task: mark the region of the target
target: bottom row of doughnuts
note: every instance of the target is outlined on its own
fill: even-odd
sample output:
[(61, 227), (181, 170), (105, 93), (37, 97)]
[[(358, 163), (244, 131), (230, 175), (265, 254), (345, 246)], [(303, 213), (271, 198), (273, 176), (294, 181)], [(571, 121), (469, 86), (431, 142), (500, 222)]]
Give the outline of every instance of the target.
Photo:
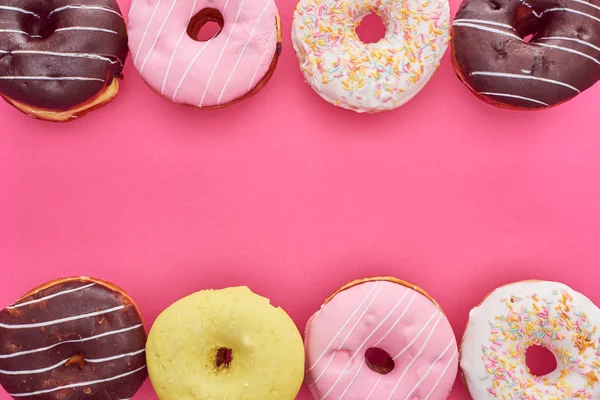
[[(124, 400), (132, 398), (148, 375), (160, 400), (294, 400), (304, 379), (315, 400), (443, 400), (448, 396), (456, 377), (459, 361), (469, 393), (473, 399), (600, 399), (600, 311), (589, 299), (560, 282), (524, 281), (497, 288), (473, 309), (459, 350), (451, 325), (438, 304), (423, 290), (404, 281), (387, 277), (365, 278), (345, 285), (330, 296), (306, 324), (304, 343), (291, 317), (245, 287), (201, 291), (181, 299), (162, 312), (146, 336), (140, 311), (129, 296), (112, 284), (92, 278), (81, 277), (56, 280), (35, 289), (0, 312), (0, 383), (14, 399), (65, 400)], [(531, 346), (542, 346), (554, 354), (558, 367), (547, 375), (535, 376), (527, 366), (525, 352)]]

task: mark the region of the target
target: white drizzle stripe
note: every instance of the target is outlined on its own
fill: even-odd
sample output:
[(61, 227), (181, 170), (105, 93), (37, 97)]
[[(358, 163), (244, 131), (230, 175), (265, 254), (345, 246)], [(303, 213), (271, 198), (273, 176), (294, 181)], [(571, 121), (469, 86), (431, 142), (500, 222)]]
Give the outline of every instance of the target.
[(25, 397), (54, 392), (59, 390), (68, 389), (97, 384), (111, 381), (123, 378), (127, 376), (132, 375), (146, 368), (146, 364), (144, 366), (132, 371), (105, 379), (86, 382), (76, 383), (49, 389), (33, 392), (25, 393), (9, 394), (10, 396), (15, 397)]
[(470, 74), (472, 76), (481, 76), (502, 77), (519, 79), (534, 80), (540, 81), (553, 84), (562, 86), (570, 89), (578, 93), (582, 93), (578, 89), (566, 83), (550, 79), (532, 76), (526, 75), (522, 75), (507, 73), (492, 72), (482, 71), (475, 71)]
[[(377, 347), (382, 341), (386, 339), (389, 334), (393, 331), (401, 320), (405, 313), (402, 313), (392, 326), (388, 330), (384, 335), (373, 347)], [(410, 301), (407, 306), (408, 310), (412, 305), (417, 296), (417, 292), (415, 291)]]
[[(409, 400), (413, 394), (429, 375), (437, 363), (444, 357), (446, 353), (454, 342), (454, 339), (451, 339), (451, 340), (446, 347), (442, 353), (433, 361), (428, 369), (418, 382), (415, 385), (411, 391), (406, 397), (405, 400)], [(451, 361), (454, 357), (454, 352), (452, 356), (451, 357)], [(456, 353), (456, 348), (455, 351)]]
[(174, 8), (177, 3), (177, 0), (173, 0), (173, 1), (169, 9), (166, 17), (160, 27), (151, 46), (150, 50), (149, 50), (144, 59), (140, 68), (139, 73), (141, 74), (144, 69), (147, 62), (155, 48), (157, 42), (167, 23), (169, 18), (171, 15)]
[[(161, 88), (161, 95), (163, 95), (166, 84), (169, 76), (170, 70), (178, 49), (183, 38), (187, 31), (187, 27), (184, 28), (179, 37), (170, 59), (166, 70)], [(197, 0), (194, 0), (188, 20), (191, 20), (192, 16), (193, 16), (196, 5)]]
[(202, 97), (198, 106), (202, 107), (206, 94), (209, 88), (215, 73), (217, 69), (221, 59), (228, 45), (230, 39), (233, 34), (234, 30), (236, 26), (244, 4), (244, 0), (242, 0), (240, 4), (234, 21), (230, 31), (222, 48), (209, 77), (206, 83)]
[[(34, 300), (29, 301), (7, 307), (7, 309), (14, 309), (32, 304), (38, 303), (43, 301), (63, 295), (76, 292), (93, 286), (96, 284), (92, 283), (87, 285), (63, 291)], [(12, 53), (17, 53), (17, 51), (13, 51)], [(37, 51), (33, 53), (38, 53)], [(44, 51), (40, 53), (45, 53)], [(19, 51), (22, 52), (24, 51)]]
[(545, 10), (542, 14), (544, 14), (550, 12), (560, 12), (560, 11), (572, 13), (584, 16), (596, 21), (596, 22), (600, 22), (600, 18), (598, 18), (587, 13), (580, 11), (568, 8), (553, 8)]
[[(122, 66), (123, 64), (115, 55), (115, 60), (108, 57), (97, 54), (79, 53), (65, 53), (45, 51), (25, 50), (16, 50), (8, 53), (17, 54), (28, 54), (47, 55), (60, 57), (79, 58), (90, 59), (102, 61), (107, 61), (111, 64), (120, 63)], [(83, 289), (87, 287), (93, 286), (93, 284), (80, 288)], [(68, 293), (76, 291), (80, 289), (76, 289), (71, 291), (65, 292)], [(47, 298), (51, 298), (55, 296), (50, 296)], [(21, 306), (22, 305), (18, 305), (13, 308)], [(38, 301), (42, 301), (41, 299)]]
[(589, 6), (596, 9), (600, 11), (600, 7), (590, 3), (586, 1), (580, 0), (572, 0), (572, 1), (585, 5)]
[(120, 17), (120, 19), (124, 17), (117, 11), (107, 7), (97, 6), (80, 5), (70, 4), (72, 5), (68, 5), (57, 8), (51, 11), (48, 15), (49, 16), (53, 15), (52, 14), (66, 10), (75, 9), (98, 10), (108, 12), (116, 15)]
[(246, 50), (251, 41), (254, 36), (255, 31), (269, 5), (271, 4), (271, 0), (267, 0), (264, 6), (251, 31), (248, 39), (245, 43), (240, 53), (237, 58), (236, 62), (229, 75), (225, 83), (217, 100), (217, 105), (219, 105), (224, 94), (227, 88), (229, 83), (238, 67), (240, 62), (241, 61)]
[[(414, 343), (418, 340), (435, 316), (439, 314), (439, 312), (437, 308), (435, 311), (428, 320), (422, 327), (409, 344), (405, 346), (402, 350), (395, 355), (392, 359), (395, 360), (401, 356), (406, 351), (411, 348)], [(436, 327), (441, 317), (441, 315), (439, 315), (437, 321), (435, 325)]]
[(161, 0), (158, 0), (155, 5), (150, 17), (148, 24), (147, 24), (141, 39), (137, 53), (135, 54), (133, 62), (136, 64), (140, 53), (142, 52), (143, 48), (143, 44), (145, 40), (149, 30), (150, 26), (151, 26), (157, 11), (160, 6)]
[[(178, 92), (194, 64), (206, 48), (209, 42), (208, 40), (195, 56), (190, 63), (184, 72), (180, 80), (172, 97), (172, 101), (175, 101), (175, 98), (178, 93)], [(226, 0), (225, 4), (221, 13), (224, 13), (227, 8), (229, 0)]]
[(118, 35), (118, 32), (111, 30), (102, 28), (90, 27), (73, 26), (71, 27), (67, 27), (56, 29), (55, 32), (68, 31), (95, 31), (109, 33)]
[[(367, 306), (355, 322), (343, 340), (337, 348), (337, 351), (341, 350), (344, 345), (354, 332), (356, 328), (377, 298), (380, 292), (384, 285), (384, 282), (378, 282), (379, 286), (378, 290), (377, 290)], [(331, 363), (335, 357), (335, 352), (332, 352), (331, 356), (321, 372), (314, 381), (315, 385), (325, 373), (329, 367)], [(329, 392), (320, 398), (324, 399), (329, 393)]]
[(513, 38), (517, 39), (520, 41), (524, 40), (522, 38), (514, 34), (497, 29), (480, 25), (473, 24), (469, 23), (463, 23), (459, 22), (452, 25), (455, 27), (467, 27), (476, 29), (489, 32), (496, 33)]
[(143, 326), (142, 323), (134, 326), (113, 331), (105, 332), (101, 334), (96, 335), (81, 339), (77, 339), (62, 341), (46, 347), (23, 351), (10, 354), (0, 355), (0, 359), (5, 359), (12, 358), (24, 355), (47, 351), (53, 348), (64, 344), (73, 343), (81, 343), (102, 338), (105, 337), (127, 332), (139, 328)]
[(412, 359), (398, 379), (395, 386), (390, 394), (387, 398), (387, 400), (391, 400), (394, 396), (395, 393), (404, 377), (411, 367), (419, 358), (423, 351), (426, 347), (436, 329), (438, 324), (441, 319), (442, 315), (439, 315), (437, 320), (420, 349), (413, 359)]
[(563, 37), (543, 37), (538, 39), (539, 40), (558, 40), (575, 42), (576, 43), (587, 46), (594, 49), (595, 50), (600, 52), (600, 47), (598, 47), (588, 42), (581, 40), (573, 38)]
[[(98, 78), (78, 77), (59, 77), (37, 76), (0, 76), (0, 79), (5, 80), (47, 80), (52, 81), (50, 80), (67, 81), (95, 81), (104, 82), (104, 80)], [(2, 324), (0, 324), (0, 327), (2, 327)]]
[(40, 16), (36, 13), (31, 11), (16, 7), (10, 6), (6, 6), (2, 5), (1, 7), (0, 5), (0, 10), (2, 10), (13, 11), (25, 14), (33, 15), (34, 16), (38, 17)]
[[(0, 370), (0, 374), (11, 375), (23, 375), (36, 374), (45, 372), (50, 371), (63, 365), (67, 363), (71, 358), (67, 358), (49, 367), (39, 369), (31, 370), (12, 371)], [(99, 363), (116, 360), (122, 358), (134, 356), (145, 352), (145, 349), (130, 353), (123, 354), (105, 358), (101, 359), (89, 359), (85, 358), (84, 361), (92, 363)]]
[(578, 55), (586, 58), (600, 65), (600, 61), (599, 61), (595, 58), (589, 55), (579, 51), (572, 49), (559, 46), (541, 43), (536, 43), (536, 45), (548, 48), (556, 49)]
[(264, 51), (259, 64), (258, 65), (250, 81), (250, 83), (247, 90), (248, 90), (252, 89), (256, 76), (257, 75), (261, 65), (270, 47), (271, 42), (275, 36), (277, 31), (273, 31), (267, 42), (265, 51)]
[(142, 350), (137, 351), (109, 357), (97, 359), (85, 359), (86, 362), (95, 363), (101, 363), (115, 360), (128, 357), (132, 357), (141, 354), (145, 352), (145, 349), (140, 349)]
[(379, 383), (380, 382), (383, 375), (380, 374), (372, 389), (365, 400), (369, 400), (375, 391)]
[[(350, 365), (357, 355), (361, 353), (361, 351), (367, 342), (381, 327), (385, 323), (389, 317), (391, 317), (396, 310), (409, 293), (408, 289), (400, 299), (381, 321), (372, 331), (348, 360), (341, 373), (340, 372), (337, 379), (336, 379), (326, 395), (324, 397), (332, 391), (342, 378)], [(361, 364), (361, 365), (342, 394), (338, 400), (341, 400), (352, 385), (357, 377), (365, 362), (364, 357)], [(408, 308), (405, 308), (401, 314), (399, 318), (401, 318), (407, 312)]]
[(480, 92), (481, 95), (500, 97), (505, 97), (518, 99), (528, 101), (542, 105), (546, 106), (550, 105), (541, 101), (526, 97), (515, 95), (503, 93), (487, 92)]
[(331, 340), (327, 346), (317, 358), (313, 364), (306, 371), (309, 372), (317, 365), (333, 344), (358, 312), (370, 297), (373, 291), (374, 291), (376, 287), (374, 284), (373, 286), (362, 300), (354, 310), (350, 317), (349, 317)]
[(9, 325), (0, 323), (0, 328), (11, 329), (19, 329), (30, 328), (43, 327), (61, 323), (73, 321), (110, 313), (124, 309), (125, 308), (124, 304), (119, 306), (110, 308), (105, 310), (63, 318), (50, 321), (40, 322), (41, 323), (23, 324)]
[(435, 384), (433, 386), (428, 394), (424, 400), (428, 400), (430, 397), (432, 395), (442, 379), (445, 375), (452, 362), (457, 354), (457, 350), (455, 348), (454, 354), (448, 362), (445, 367)]
[(507, 28), (513, 30), (514, 30), (514, 27), (510, 25), (496, 22), (492, 21), (475, 19), (457, 19), (453, 21), (453, 25), (458, 22), (459, 23), (463, 22), (467, 23), (471, 23), (489, 25)]
[(39, 35), (32, 35), (27, 32), (19, 30), (11, 29), (0, 29), (0, 33), (14, 33), (23, 34), (33, 38), (40, 38), (43, 36)]

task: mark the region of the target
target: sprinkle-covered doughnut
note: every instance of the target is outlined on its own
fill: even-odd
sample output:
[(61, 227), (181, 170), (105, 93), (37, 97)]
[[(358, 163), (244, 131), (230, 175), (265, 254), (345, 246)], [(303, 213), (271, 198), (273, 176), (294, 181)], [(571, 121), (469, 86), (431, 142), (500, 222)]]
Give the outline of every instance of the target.
[(131, 299), (118, 288), (108, 283), (88, 278), (70, 278), (54, 281), (32, 291), (10, 306), (0, 312), (0, 383), (13, 399), (50, 400), (78, 400), (86, 398), (102, 400), (129, 399), (135, 394), (147, 376), (145, 361), (145, 346), (146, 336), (139, 311)]
[[(458, 366), (458, 351), (455, 337), (449, 322), (437, 304), (421, 289), (393, 278), (370, 278), (350, 283), (334, 294), (308, 322), (305, 335), (305, 344), (307, 359), (306, 380), (313, 397), (318, 400), (348, 400), (352, 399), (371, 400), (441, 400), (447, 397), (455, 380)], [(370, 359), (370, 351), (376, 354), (375, 360)]]
[[(447, 0), (300, 0), (295, 11), (292, 29), (292, 40), (304, 77), (313, 89), (324, 99), (332, 104), (359, 112), (376, 112), (393, 109), (407, 102), (423, 88), (439, 65), (449, 40), (449, 5)], [(370, 13), (378, 14), (386, 26), (386, 36), (376, 43), (365, 44), (361, 41), (355, 31), (361, 20)]]
[[(281, 33), (277, 8), (273, 0), (133, 0), (128, 23), (133, 61), (145, 82), (156, 92), (173, 102), (203, 108), (219, 108), (247, 98), (258, 92), (266, 83), (274, 72), (281, 49)], [(198, 31), (209, 21), (217, 22), (222, 29), (215, 37), (203, 42), (197, 40)]]
[(235, 399), (246, 400), (295, 400), (302, 383), (304, 367), (304, 354), (301, 336), (292, 320), (281, 308), (272, 306), (268, 299), (255, 294), (246, 287), (236, 287), (219, 290), (207, 290), (195, 293), (176, 302), (161, 313), (150, 331), (147, 347), (148, 368), (151, 382), (160, 400), (194, 399), (199, 400)]
[(115, 0), (86, 0), (82, 2), (73, 0), (0, 0), (0, 95), (8, 102), (23, 112), (33, 117), (53, 121), (69, 121), (109, 102), (118, 92), (118, 83), (127, 53), (127, 36), (126, 27), (118, 5)]
[[(600, 310), (586, 297), (561, 283), (540, 281), (527, 281), (512, 284), (496, 289), (477, 307), (471, 311), (461, 347), (461, 366), (469, 392), (474, 400), (493, 399), (600, 399), (600, 362), (598, 356), (600, 352), (600, 332), (597, 328), (600, 321)], [(527, 367), (525, 351), (529, 346), (541, 346), (551, 351), (557, 359), (557, 370), (542, 376), (534, 376)]]
[[(496, 106), (514, 109), (541, 109), (557, 105), (571, 99), (590, 87), (600, 79), (600, 0), (464, 0), (453, 23), (452, 51), (454, 67), (461, 80), (481, 99)], [(533, 35), (528, 43), (522, 38)]]

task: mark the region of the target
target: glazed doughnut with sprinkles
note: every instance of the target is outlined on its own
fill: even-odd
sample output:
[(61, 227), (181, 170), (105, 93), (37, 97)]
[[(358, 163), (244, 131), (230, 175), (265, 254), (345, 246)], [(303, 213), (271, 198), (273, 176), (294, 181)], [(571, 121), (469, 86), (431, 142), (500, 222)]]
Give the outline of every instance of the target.
[[(597, 328), (600, 321), (600, 310), (586, 297), (561, 283), (540, 281), (524, 281), (497, 288), (477, 307), (471, 311), (461, 348), (461, 366), (469, 392), (474, 400), (489, 399), (518, 400), (525, 399), (600, 399), (600, 333)], [(556, 357), (557, 369), (545, 375), (536, 376), (527, 368), (525, 352), (529, 346), (540, 346), (549, 350)]]
[[(300, 0), (295, 11), (292, 32), (292, 40), (304, 77), (313, 89), (324, 99), (332, 104), (359, 112), (376, 112), (394, 109), (409, 101), (425, 86), (437, 68), (449, 42), (449, 5), (447, 0)], [(386, 27), (385, 37), (375, 43), (363, 43), (354, 30), (365, 16), (372, 13), (379, 15)]]

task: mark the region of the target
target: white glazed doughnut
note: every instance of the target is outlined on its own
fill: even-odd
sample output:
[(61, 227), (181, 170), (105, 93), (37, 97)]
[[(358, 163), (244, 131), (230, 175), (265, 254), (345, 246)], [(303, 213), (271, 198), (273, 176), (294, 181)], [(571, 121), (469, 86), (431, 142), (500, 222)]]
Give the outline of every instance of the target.
[[(376, 112), (394, 109), (406, 103), (423, 88), (437, 68), (449, 42), (449, 24), (450, 14), (448, 0), (300, 0), (295, 11), (292, 32), (293, 44), (304, 76), (313, 89), (325, 100), (338, 106), (360, 112)], [(355, 31), (363, 17), (371, 13), (379, 15), (386, 26), (386, 36), (376, 43), (366, 44), (361, 41)]]
[[(461, 348), (461, 366), (470, 395), (474, 400), (495, 399), (511, 400), (522, 399), (600, 399), (599, 369), (600, 333), (596, 328), (600, 321), (600, 310), (586, 297), (561, 283), (541, 281), (524, 281), (497, 288), (477, 307), (471, 311), (469, 320)], [(542, 376), (533, 376), (525, 363), (525, 350), (530, 346), (543, 346), (555, 355), (557, 362), (557, 370)]]

